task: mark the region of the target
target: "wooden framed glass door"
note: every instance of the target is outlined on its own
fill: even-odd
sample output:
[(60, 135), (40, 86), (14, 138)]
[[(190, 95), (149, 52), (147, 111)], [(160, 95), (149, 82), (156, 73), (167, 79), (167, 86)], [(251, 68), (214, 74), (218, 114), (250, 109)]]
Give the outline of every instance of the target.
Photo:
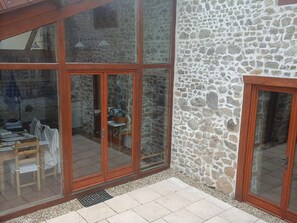
[(108, 111), (107, 130), (108, 137), (107, 144), (107, 160), (106, 164), (107, 174), (107, 178), (110, 179), (126, 175), (133, 172), (135, 168), (136, 155), (133, 146), (133, 131), (134, 117), (134, 95), (133, 86), (135, 86), (135, 74), (131, 72), (112, 72), (107, 74), (107, 113)]
[(244, 106), (249, 103), (248, 114), (242, 116), (249, 120), (242, 120), (242, 131), (245, 131), (246, 137), (243, 132), (240, 135), (243, 140), (242, 144), (246, 143), (246, 147), (240, 148), (239, 162), (243, 162), (243, 169), (239, 168), (238, 177), (237, 177), (239, 186), (243, 182), (242, 187), (242, 195), (238, 194), (241, 188), (237, 186), (237, 198), (243, 201), (246, 201), (281, 217), (295, 221), (297, 220), (297, 168), (296, 164), (297, 160), (296, 142), (297, 128), (297, 89), (289, 87), (285, 88), (282, 86), (267, 86), (264, 84), (260, 85), (246, 86), (246, 90), (247, 99)]
[(105, 153), (103, 142), (101, 137), (104, 132), (99, 125), (102, 120), (103, 102), (102, 98), (104, 94), (103, 73), (81, 73), (77, 74), (70, 74), (69, 77), (71, 113), (71, 133), (70, 140), (71, 144), (72, 176), (72, 190), (75, 190), (104, 181), (104, 151)]
[(69, 77), (71, 113), (71, 134), (69, 142), (71, 146), (72, 174), (72, 190), (77, 190), (89, 187), (117, 178), (119, 178), (134, 172), (135, 154), (132, 148), (132, 129), (134, 109), (133, 90), (135, 74), (130, 72), (113, 73), (101, 72), (91, 73), (70, 74)]
[(250, 170), (247, 175), (249, 184), (247, 190), (247, 201), (254, 202), (266, 201), (266, 206), (270, 206), (271, 210), (280, 214), (282, 210), (284, 200), (284, 186), (288, 184), (286, 181), (286, 175), (288, 171), (288, 156), (290, 148), (289, 140), (291, 140), (289, 135), (290, 125), (290, 121), (292, 113), (292, 106), (294, 95), (293, 93), (277, 91), (279, 89), (259, 88), (254, 92), (258, 102), (255, 103), (256, 109), (255, 108), (256, 114), (253, 114), (253, 128), (255, 131), (250, 151)]

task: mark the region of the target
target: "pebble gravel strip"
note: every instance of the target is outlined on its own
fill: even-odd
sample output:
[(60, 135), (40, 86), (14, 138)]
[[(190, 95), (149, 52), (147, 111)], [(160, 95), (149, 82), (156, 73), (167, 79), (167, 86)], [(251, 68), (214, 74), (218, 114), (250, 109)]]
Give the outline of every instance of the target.
[[(214, 189), (205, 186), (196, 180), (184, 175), (184, 174), (177, 172), (172, 169), (169, 169), (150, 176), (108, 189), (106, 190), (110, 195), (115, 196), (121, 195), (126, 193), (143, 187), (169, 178), (174, 177), (178, 178), (189, 185), (197, 188), (227, 203), (242, 210), (259, 218), (267, 222), (272, 223), (283, 223), (287, 222), (258, 209), (246, 203), (242, 203), (237, 201), (226, 195)], [(30, 214), (17, 218), (7, 221), (7, 223), (39, 223), (44, 221), (67, 213), (73, 211), (83, 208), (83, 207), (77, 199), (55, 206), (46, 209), (40, 210)]]

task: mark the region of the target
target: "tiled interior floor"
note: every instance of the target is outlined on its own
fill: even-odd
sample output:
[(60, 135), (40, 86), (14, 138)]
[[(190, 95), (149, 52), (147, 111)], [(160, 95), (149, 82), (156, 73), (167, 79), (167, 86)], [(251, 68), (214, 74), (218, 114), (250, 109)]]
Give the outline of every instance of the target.
[(55, 218), (46, 221), (46, 223), (58, 223), (62, 222), (81, 223), (145, 223), (149, 222), (158, 223), (198, 223), (202, 222), (213, 223), (239, 223), (263, 223), (264, 221), (260, 219), (234, 207), (182, 182), (176, 178), (171, 178), (166, 180), (159, 182), (111, 199), (104, 202), (87, 208), (83, 208)]
[[(23, 207), (34, 203), (35, 202), (41, 202), (46, 199), (53, 198), (62, 194), (60, 175), (56, 177), (52, 176), (47, 176), (43, 181), (41, 191), (38, 191), (36, 185), (25, 187), (21, 189), (21, 196), (17, 197), (15, 186), (11, 184), (11, 175), (6, 164), (5, 166), (5, 190), (0, 193), (0, 206), (1, 214), (5, 214), (7, 210), (11, 211), (15, 208)], [(94, 173), (101, 173), (101, 148), (100, 144), (81, 135), (77, 134), (73, 136), (73, 155), (74, 177), (82, 177)], [(132, 164), (131, 152), (123, 151), (119, 152), (117, 147), (113, 148), (111, 143), (108, 152), (108, 168), (111, 169)], [(22, 177), (22, 183), (32, 180), (32, 174), (24, 174)]]
[[(38, 202), (50, 198), (61, 195), (61, 184), (59, 179), (60, 177), (59, 175), (55, 176), (48, 176), (42, 181), (41, 190), (42, 191), (38, 191), (36, 185), (29, 186), (21, 188), (21, 196), (17, 195), (15, 186), (10, 184), (10, 173), (5, 174), (5, 179), (7, 179), (5, 183), (5, 190), (0, 193), (0, 206), (1, 214), (6, 212), (7, 210), (21, 207), (22, 206), (26, 206), (35, 202)], [(21, 181), (23, 183), (27, 181), (32, 183), (32, 174), (23, 174)]]
[[(101, 165), (102, 165), (101, 155), (102, 155), (100, 142), (96, 139), (92, 140), (79, 134), (72, 135), (73, 151), (73, 156), (74, 178), (82, 177), (96, 173), (101, 173), (102, 169)], [(119, 150), (119, 146), (110, 142), (108, 146), (108, 170), (110, 170), (124, 166), (132, 165), (132, 153), (131, 149), (123, 146)], [(164, 155), (160, 154), (155, 156), (151, 156), (151, 158), (141, 160), (141, 168), (145, 169), (154, 166), (159, 165), (164, 163)]]
[[(253, 175), (252, 192), (260, 196), (276, 203), (276, 204), (280, 204), (281, 198), (284, 171), (284, 167), (285, 163), (284, 160), (286, 156), (286, 144), (283, 144), (262, 150), (256, 155), (254, 156), (253, 169)], [(296, 211), (297, 211), (297, 167), (296, 163), (297, 161), (295, 158), (295, 161), (292, 178), (292, 184), (290, 202), (290, 209)]]
[[(74, 176), (75, 178), (79, 177), (83, 177), (95, 173), (100, 173), (102, 170), (101, 166), (102, 162), (101, 155), (102, 155), (101, 151), (101, 147), (100, 143), (89, 139), (79, 134), (77, 134), (72, 136), (73, 150), (73, 158)], [(111, 169), (123, 166), (132, 164), (131, 152), (129, 153), (120, 152), (117, 147), (110, 144), (108, 151), (108, 169)]]

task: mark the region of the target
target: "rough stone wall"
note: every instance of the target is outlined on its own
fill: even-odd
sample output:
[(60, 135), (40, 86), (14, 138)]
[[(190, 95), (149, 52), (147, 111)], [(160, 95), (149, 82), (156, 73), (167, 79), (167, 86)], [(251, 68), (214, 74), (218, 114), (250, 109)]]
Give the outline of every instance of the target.
[[(137, 28), (136, 21), (136, 7), (135, 0), (117, 0), (110, 3), (109, 6), (111, 9), (116, 11), (117, 19), (117, 26), (108, 28), (96, 28), (94, 21), (94, 10), (90, 10), (65, 20), (65, 25), (67, 56), (67, 61), (72, 62), (85, 62), (108, 63), (135, 63), (137, 58), (136, 47), (137, 49), (136, 32)], [(85, 48), (79, 49), (74, 48), (75, 44), (80, 40), (85, 46)]]
[(172, 167), (200, 180), (205, 184), (218, 189), (233, 196), (235, 191), (239, 133), (241, 117), (243, 96), (243, 85), (242, 76), (246, 74), (285, 77), (296, 77), (297, 49), (296, 43), (297, 33), (296, 29), (297, 21), (297, 4), (279, 7), (276, 0), (178, 0), (177, 5), (176, 61), (175, 70), (175, 77), (172, 148)]
[(48, 70), (0, 70), (0, 95), (5, 96), (6, 92), (11, 76), (13, 76), (18, 87), (20, 91), (21, 97), (23, 99), (28, 99), (37, 97), (56, 96), (57, 94), (57, 77), (54, 71)]
[(59, 1), (62, 6), (66, 6), (73, 3), (81, 1), (79, 0), (59, 0)]
[(288, 93), (280, 93), (265, 91), (260, 91), (258, 98), (256, 125), (255, 135), (255, 139), (254, 141), (255, 145), (259, 144), (265, 147), (270, 147), (275, 144), (281, 144), (287, 142), (288, 133), (292, 102), (292, 95)]
[(273, 127), (272, 137), (277, 143), (281, 144), (286, 142), (288, 137), (288, 133), (290, 120), (292, 101), (292, 97), (293, 98), (291, 94), (283, 93), (279, 95), (276, 111), (274, 123), (275, 123)]
[(21, 112), (21, 119), (23, 122), (27, 121), (31, 121), (33, 117), (40, 119), (46, 120), (50, 120), (54, 122), (58, 122), (58, 111), (57, 88), (57, 76), (55, 71), (49, 70), (0, 70), (0, 119), (5, 121), (13, 118), (14, 119), (19, 118), (19, 105), (17, 101), (12, 107), (7, 104), (11, 104), (5, 100), (6, 91), (8, 87), (11, 76), (13, 75), (21, 96), (21, 102), (20, 106)]
[(141, 134), (142, 132), (141, 149), (144, 154), (153, 154), (163, 152), (166, 146), (167, 121), (168, 115), (167, 107), (168, 95), (168, 69), (148, 69), (144, 71), (143, 79), (142, 114), (142, 125)]
[(73, 75), (71, 79), (71, 97), (73, 102), (81, 102), (81, 120), (83, 132), (90, 137), (93, 137), (94, 131), (94, 88), (93, 83), (94, 85), (94, 80), (92, 75), (84, 76), (77, 76)]
[(143, 34), (144, 38), (143, 45), (144, 50), (143, 51), (144, 63), (148, 64), (155, 63), (169, 63), (170, 57), (170, 42), (172, 15), (172, 0), (144, 0), (143, 3)]
[[(110, 75), (108, 78), (108, 107), (110, 107), (118, 109), (123, 109), (130, 118), (132, 118), (133, 104), (133, 79), (132, 75)], [(132, 123), (130, 123), (129, 122), (130, 128)]]

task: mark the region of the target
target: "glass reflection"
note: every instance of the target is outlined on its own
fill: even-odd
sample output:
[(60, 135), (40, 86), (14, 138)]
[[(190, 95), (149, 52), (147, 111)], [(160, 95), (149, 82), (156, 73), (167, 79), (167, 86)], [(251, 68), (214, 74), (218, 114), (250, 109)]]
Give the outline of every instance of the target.
[(136, 63), (137, 53), (136, 55), (137, 48), (136, 9), (137, 1), (133, 0), (115, 0), (108, 4), (88, 11), (84, 13), (71, 17), (65, 20), (66, 49), (67, 61), (70, 62), (82, 62), (105, 63)]
[(171, 32), (172, 18), (173, 10), (172, 12), (173, 4), (173, 0), (162, 0), (164, 1), (156, 0), (144, 0), (143, 3), (143, 59), (145, 64), (162, 63), (170, 63), (170, 42)]
[(250, 186), (250, 191), (255, 194), (267, 199), (277, 204), (280, 204), (283, 180), (283, 175), (286, 159), (286, 149), (292, 102), (292, 95), (287, 93), (270, 92), (266, 91), (259, 91), (258, 104), (254, 145), (252, 172), (252, 176)]
[(6, 39), (0, 41), (0, 62), (31, 63), (52, 63), (56, 62), (56, 26), (53, 24), (44, 26), (16, 36)]
[(72, 122), (72, 148), (73, 170), (73, 177), (78, 178), (85, 177), (94, 174), (99, 174), (102, 170), (101, 153), (102, 155), (100, 134), (101, 112), (101, 93), (100, 89), (101, 85), (101, 80), (99, 75), (71, 75), (71, 100)]
[(297, 147), (295, 147), (295, 155), (294, 159), (293, 170), (291, 182), (290, 200), (289, 203), (289, 209), (295, 212), (297, 212)]
[(143, 78), (142, 115), (141, 140), (141, 168), (144, 169), (164, 164), (166, 155), (165, 151), (167, 144), (167, 133), (168, 129), (167, 125), (168, 115), (168, 103), (169, 73), (168, 69), (148, 69), (144, 71)]
[(132, 165), (132, 138), (133, 96), (133, 76), (128, 74), (128, 75), (121, 74), (113, 75), (108, 75), (108, 169), (114, 169), (119, 167)]
[[(57, 75), (56, 71), (50, 70), (1, 70), (0, 73), (0, 193), (0, 215), (17, 209), (24, 208), (44, 202), (62, 194), (62, 173), (60, 136), (58, 99), (57, 88)], [(38, 161), (39, 163), (35, 171), (34, 168), (27, 172), (23, 170), (19, 171), (20, 177), (14, 166), (19, 162), (15, 156), (16, 147), (22, 145), (37, 138), (39, 141), (39, 154)], [(32, 166), (32, 153), (21, 157)], [(39, 189), (36, 181), (40, 176), (41, 186)], [(18, 178), (24, 186), (20, 187), (18, 184)], [(31, 151), (35, 148), (31, 147), (26, 150)], [(36, 170), (39, 169), (39, 174)]]

